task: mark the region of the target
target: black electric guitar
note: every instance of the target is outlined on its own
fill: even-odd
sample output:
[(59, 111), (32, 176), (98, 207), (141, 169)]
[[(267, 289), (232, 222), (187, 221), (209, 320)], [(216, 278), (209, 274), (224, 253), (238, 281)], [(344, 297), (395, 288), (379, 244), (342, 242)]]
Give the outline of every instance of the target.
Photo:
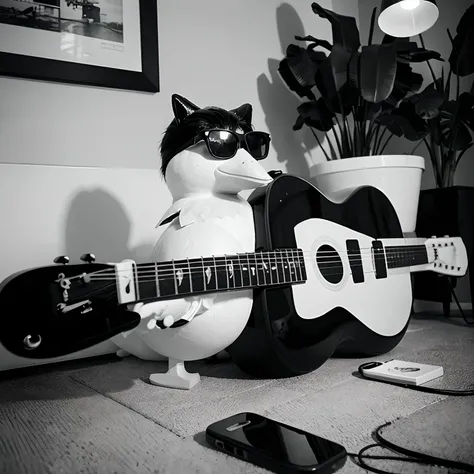
[[(59, 265), (28, 270), (11, 276), (0, 287), (0, 307), (5, 315), (0, 332), (0, 343), (15, 355), (32, 358), (47, 358), (65, 355), (91, 346), (138, 325), (140, 316), (127, 308), (131, 303), (176, 298), (197, 294), (254, 289), (254, 305), (247, 327), (228, 350), (236, 364), (250, 374), (276, 377), (303, 374), (316, 369), (336, 351), (360, 355), (375, 355), (387, 352), (397, 345), (406, 331), (412, 304), (410, 271), (430, 270), (453, 276), (463, 276), (467, 270), (466, 250), (460, 238), (423, 239), (404, 240), (396, 213), (384, 194), (374, 188), (362, 188), (340, 205), (327, 199), (306, 180), (283, 174), (265, 188), (254, 193), (250, 200), (254, 213), (257, 249), (256, 253), (195, 258), (185, 260), (137, 264), (128, 260), (115, 264), (94, 263), (92, 255), (83, 255), (84, 265), (68, 265), (66, 259), (58, 259)], [(178, 320), (174, 327), (187, 322)]]

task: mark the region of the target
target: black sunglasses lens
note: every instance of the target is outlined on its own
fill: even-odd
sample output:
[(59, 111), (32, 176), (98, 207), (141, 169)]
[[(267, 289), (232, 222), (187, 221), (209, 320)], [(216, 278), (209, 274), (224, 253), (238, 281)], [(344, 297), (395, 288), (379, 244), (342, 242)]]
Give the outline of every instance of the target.
[(228, 131), (222, 130), (215, 130), (209, 132), (207, 138), (208, 143), (211, 154), (218, 158), (229, 158), (233, 156), (236, 152), (238, 148), (238, 140), (235, 135)]
[(246, 143), (248, 151), (255, 159), (261, 159), (265, 158), (268, 154), (269, 148), (269, 139), (267, 135), (261, 132), (249, 132), (246, 136)]

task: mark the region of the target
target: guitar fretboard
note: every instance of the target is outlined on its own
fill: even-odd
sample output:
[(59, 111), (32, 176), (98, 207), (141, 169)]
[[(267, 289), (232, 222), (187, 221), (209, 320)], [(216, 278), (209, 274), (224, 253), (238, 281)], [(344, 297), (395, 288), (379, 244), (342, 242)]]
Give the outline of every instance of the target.
[(136, 275), (138, 295), (139, 300), (152, 299), (156, 300), (202, 293), (239, 290), (262, 287), (296, 284), (306, 281), (306, 272), (303, 252), (298, 249), (283, 249), (278, 251), (250, 253), (227, 256), (208, 257), (142, 264), (137, 265)]
[(424, 245), (408, 245), (406, 246), (391, 246), (385, 248), (387, 264), (388, 268), (391, 269), (415, 266), (418, 265), (422, 265), (428, 263), (428, 256), (426, 248)]

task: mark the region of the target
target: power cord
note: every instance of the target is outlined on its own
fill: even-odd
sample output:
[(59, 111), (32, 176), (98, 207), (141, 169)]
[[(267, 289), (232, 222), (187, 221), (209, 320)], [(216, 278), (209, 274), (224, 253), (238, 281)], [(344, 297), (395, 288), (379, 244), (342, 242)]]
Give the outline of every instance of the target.
[[(474, 465), (466, 463), (454, 461), (421, 453), (404, 448), (386, 440), (380, 433), (381, 430), (393, 423), (389, 422), (378, 427), (375, 431), (375, 437), (378, 442), (367, 446), (361, 449), (358, 454), (352, 453), (346, 453), (351, 457), (356, 458), (359, 465), (368, 471), (381, 474), (398, 474), (376, 468), (367, 464), (363, 459), (386, 460), (390, 460), (434, 466), (439, 466), (454, 469), (460, 472), (469, 473), (474, 473)], [(365, 452), (375, 447), (388, 449), (398, 454), (401, 454), (407, 457), (391, 456), (382, 456), (364, 455)]]
[[(468, 326), (474, 326), (474, 321), (470, 321), (467, 319), (458, 299), (453, 287), (449, 278), (448, 277), (448, 282), (451, 292), (452, 295), (463, 318), (465, 322)], [(474, 274), (473, 277), (474, 279)]]

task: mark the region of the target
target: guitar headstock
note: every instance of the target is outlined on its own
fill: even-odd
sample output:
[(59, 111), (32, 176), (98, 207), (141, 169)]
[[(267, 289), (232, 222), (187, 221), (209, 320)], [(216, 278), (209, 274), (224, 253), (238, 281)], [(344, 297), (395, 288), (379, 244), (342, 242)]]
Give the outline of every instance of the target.
[(432, 237), (425, 242), (428, 254), (428, 261), (430, 262), (429, 269), (443, 275), (455, 277), (461, 277), (465, 275), (468, 269), (468, 263), (467, 252), (462, 238), (446, 236), (442, 238)]
[(92, 253), (81, 256), (82, 264), (69, 264), (69, 257), (62, 256), (55, 259), (56, 265), (36, 268), (20, 272), (11, 276), (0, 284), (0, 306), (7, 321), (0, 332), (0, 343), (9, 351), (18, 356), (38, 359), (62, 356), (97, 344), (121, 332), (131, 329), (137, 325), (140, 319), (139, 315), (118, 307), (117, 294), (113, 264), (94, 263), (95, 258)]

